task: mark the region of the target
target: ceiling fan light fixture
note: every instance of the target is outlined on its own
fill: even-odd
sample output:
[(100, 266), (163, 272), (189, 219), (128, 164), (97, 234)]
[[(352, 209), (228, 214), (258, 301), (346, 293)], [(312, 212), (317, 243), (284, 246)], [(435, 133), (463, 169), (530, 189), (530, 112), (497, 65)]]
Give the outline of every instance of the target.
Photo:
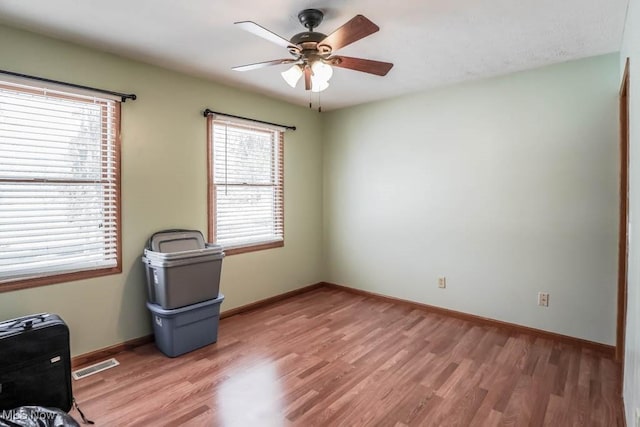
[(300, 66), (296, 64), (287, 70), (281, 73), (281, 75), (288, 85), (289, 84), (292, 88), (295, 88), (298, 82), (302, 76), (303, 72)]

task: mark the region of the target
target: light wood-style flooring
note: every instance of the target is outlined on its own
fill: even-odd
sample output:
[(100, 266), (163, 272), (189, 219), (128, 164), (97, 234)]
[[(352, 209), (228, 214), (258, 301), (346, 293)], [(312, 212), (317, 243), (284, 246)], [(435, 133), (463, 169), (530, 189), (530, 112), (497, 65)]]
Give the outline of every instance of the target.
[(254, 311), (221, 320), (217, 343), (174, 359), (166, 358), (152, 343), (117, 355), (120, 366), (74, 382), (74, 394), (84, 413), (99, 426), (411, 426), (622, 426), (619, 389), (619, 366), (610, 359), (591, 350), (453, 318), (334, 289), (321, 288)]

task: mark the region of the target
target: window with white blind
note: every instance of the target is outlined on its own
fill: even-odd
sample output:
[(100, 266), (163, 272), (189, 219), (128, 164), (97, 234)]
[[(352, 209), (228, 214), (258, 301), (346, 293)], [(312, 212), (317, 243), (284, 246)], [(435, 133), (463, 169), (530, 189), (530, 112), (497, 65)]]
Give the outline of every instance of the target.
[(232, 121), (222, 117), (210, 117), (208, 118), (209, 138), (209, 239), (224, 247), (226, 253), (230, 254), (282, 246), (284, 242), (283, 145), (284, 141), (283, 130), (243, 121)]
[(120, 182), (119, 131), (120, 101), (7, 82), (0, 82), (0, 289), (34, 286), (120, 272)]

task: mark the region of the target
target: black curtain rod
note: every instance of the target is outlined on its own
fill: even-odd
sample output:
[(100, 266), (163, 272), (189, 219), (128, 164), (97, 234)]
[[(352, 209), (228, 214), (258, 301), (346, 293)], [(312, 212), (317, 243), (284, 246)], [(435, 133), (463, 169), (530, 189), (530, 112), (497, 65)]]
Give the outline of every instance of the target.
[(74, 88), (88, 90), (120, 97), (122, 102), (126, 102), (127, 99), (136, 100), (137, 96), (134, 94), (128, 94), (96, 88), (64, 82), (40, 77), (23, 74), (4, 70), (0, 70), (0, 73), (16, 77), (25, 78), (38, 81), (62, 85)]
[(291, 126), (279, 124), (274, 123), (245, 117), (224, 113), (213, 111), (208, 108), (204, 110), (203, 115), (204, 117), (208, 117), (210, 115), (219, 115), (234, 118), (242, 119), (264, 124), (269, 125), (281, 127), (286, 129), (296, 131), (296, 126)]

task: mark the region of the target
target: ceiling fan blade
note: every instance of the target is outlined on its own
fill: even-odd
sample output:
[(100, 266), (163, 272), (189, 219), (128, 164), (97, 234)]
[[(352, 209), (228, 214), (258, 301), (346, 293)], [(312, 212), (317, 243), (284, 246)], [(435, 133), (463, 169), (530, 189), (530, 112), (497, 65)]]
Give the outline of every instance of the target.
[(304, 69), (305, 86), (305, 90), (311, 90), (312, 83), (311, 80), (311, 76), (312, 72), (311, 68), (307, 65)]
[(321, 45), (328, 45), (335, 51), (378, 31), (379, 27), (371, 21), (362, 15), (357, 15), (332, 33), (319, 43)]
[(286, 48), (293, 45), (289, 41), (259, 25), (252, 21), (242, 21), (233, 23), (244, 30), (254, 34), (267, 40)]
[(372, 60), (342, 56), (336, 56), (328, 59), (329, 63), (334, 66), (377, 75), (381, 76), (385, 76), (393, 66), (393, 63), (384, 62)]
[(258, 63), (248, 64), (246, 65), (233, 67), (232, 69), (236, 71), (248, 71), (263, 68), (270, 66), (284, 64), (289, 64), (297, 61), (294, 59), (279, 59), (277, 60), (267, 61)]

